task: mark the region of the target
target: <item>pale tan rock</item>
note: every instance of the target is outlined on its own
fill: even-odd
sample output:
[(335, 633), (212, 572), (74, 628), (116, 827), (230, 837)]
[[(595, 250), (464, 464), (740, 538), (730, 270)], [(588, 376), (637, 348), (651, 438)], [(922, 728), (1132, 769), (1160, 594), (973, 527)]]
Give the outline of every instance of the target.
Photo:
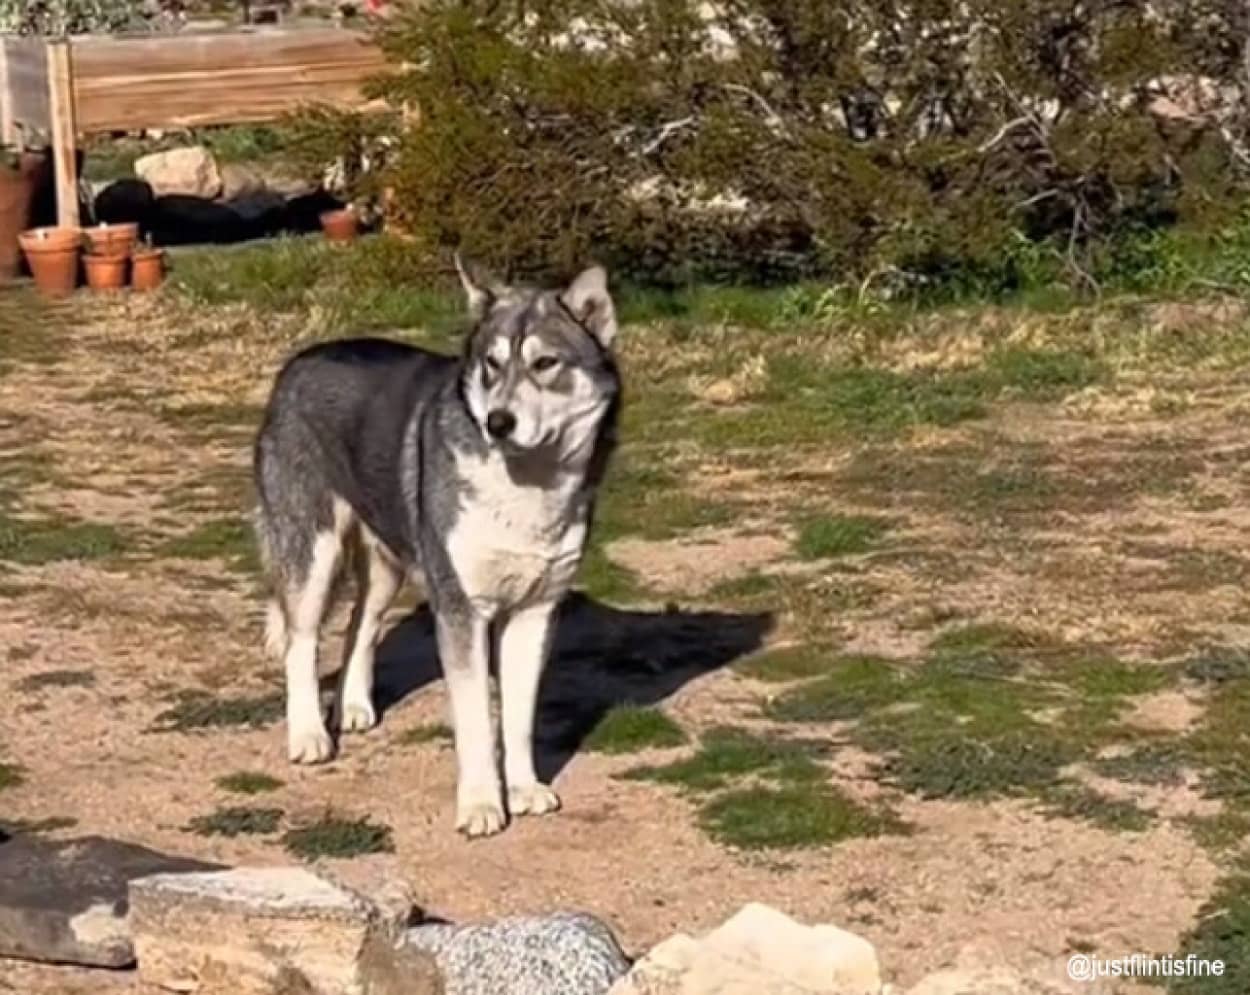
[(750, 966), (759, 968), (801, 989), (823, 995), (879, 995), (882, 989), (879, 965), (875, 949), (867, 940), (831, 925), (807, 926), (766, 905), (752, 902), (703, 939), (700, 946)]
[(385, 911), (363, 896), (301, 868), (240, 868), (216, 873), (157, 875), (133, 881), (129, 889), (131, 926), (142, 983), (196, 995), (393, 995), (436, 995), (441, 989), (431, 961), (413, 957), (401, 963), (394, 944), (400, 928), (393, 911)]
[(715, 950), (708, 949), (686, 934), (677, 934), (660, 944), (634, 965), (629, 974), (614, 985), (608, 995), (812, 995), (807, 990), (793, 985), (761, 968), (725, 956)]
[(1043, 990), (1028, 985), (1023, 978), (1008, 969), (948, 969), (929, 975), (908, 991), (906, 995), (1025, 995)]
[(201, 146), (191, 146), (151, 154), (140, 158), (134, 164), (135, 175), (149, 184), (156, 196), (181, 195), (210, 199), (216, 198), (222, 192), (222, 178), (215, 159), (207, 149)]

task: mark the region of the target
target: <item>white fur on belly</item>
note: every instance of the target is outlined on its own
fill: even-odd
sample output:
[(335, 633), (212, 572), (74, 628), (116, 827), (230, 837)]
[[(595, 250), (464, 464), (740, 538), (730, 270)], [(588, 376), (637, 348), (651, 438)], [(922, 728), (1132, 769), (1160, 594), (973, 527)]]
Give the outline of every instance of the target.
[(447, 540), (452, 565), (468, 598), (487, 615), (502, 607), (510, 608), (558, 597), (573, 581), (586, 529), (585, 519), (574, 519), (570, 504), (579, 480), (570, 473), (554, 488), (518, 487), (508, 476), (502, 457), (492, 451), (484, 460), (464, 457), (457, 468), (473, 492), (462, 499), (459, 516)]

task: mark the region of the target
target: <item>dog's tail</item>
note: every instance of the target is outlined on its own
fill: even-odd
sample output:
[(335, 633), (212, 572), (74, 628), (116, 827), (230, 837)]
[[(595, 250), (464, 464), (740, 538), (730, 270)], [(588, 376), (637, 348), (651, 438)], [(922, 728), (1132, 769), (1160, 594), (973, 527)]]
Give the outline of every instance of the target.
[(277, 593), (274, 581), (274, 569), (271, 544), (268, 536), (263, 509), (258, 505), (253, 512), (252, 520), (261, 564), (270, 581), (271, 593), (266, 608), (264, 643), (265, 652), (273, 658), (280, 659), (285, 655), (288, 639), (288, 627), (286, 613)]

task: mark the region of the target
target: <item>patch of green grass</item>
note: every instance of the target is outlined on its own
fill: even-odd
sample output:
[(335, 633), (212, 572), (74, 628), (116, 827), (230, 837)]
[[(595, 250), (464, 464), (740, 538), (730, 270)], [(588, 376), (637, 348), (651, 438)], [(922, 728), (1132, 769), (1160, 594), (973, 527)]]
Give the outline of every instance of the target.
[(1102, 776), (1134, 783), (1153, 785), (1179, 785), (1183, 780), (1184, 771), (1190, 761), (1182, 744), (1173, 740), (1162, 740), (1155, 742), (1148, 742), (1123, 755), (1096, 760), (1093, 764), (1094, 770)]
[(650, 540), (666, 540), (697, 528), (727, 525), (734, 520), (738, 509), (727, 503), (702, 499), (686, 491), (682, 480), (661, 465), (648, 463), (626, 453), (610, 468), (596, 505), (594, 528), (595, 541), (605, 543), (628, 535)]
[(858, 745), (882, 757), (883, 776), (904, 790), (922, 797), (988, 798), (1009, 795), (1041, 797), (1061, 784), (1063, 767), (1079, 759), (1092, 759), (1100, 747), (1121, 735), (1116, 720), (1134, 696), (1158, 688), (1168, 675), (1163, 668), (1131, 665), (1100, 656), (1045, 635), (996, 624), (977, 624), (948, 629), (932, 641), (927, 657), (916, 666), (870, 657), (836, 657), (827, 674), (784, 691), (765, 706), (765, 714), (775, 721), (815, 723), (851, 722), (848, 734)]
[(241, 835), (266, 835), (276, 832), (284, 814), (282, 809), (239, 806), (221, 808), (210, 814), (192, 818), (185, 827), (187, 831), (203, 836), (216, 836), (235, 837)]
[(868, 552), (876, 546), (887, 530), (887, 524), (882, 520), (874, 517), (855, 515), (825, 515), (809, 518), (800, 523), (794, 546), (795, 553), (803, 560), (818, 560)]
[(1066, 785), (1045, 793), (1046, 813), (1072, 819), (1078, 819), (1111, 831), (1120, 832), (1142, 832), (1149, 828), (1154, 820), (1153, 814), (1140, 808), (1131, 801), (1115, 800), (1089, 788)]
[(699, 822), (711, 838), (723, 844), (746, 850), (787, 849), (831, 845), (850, 838), (874, 837), (900, 828), (894, 820), (873, 812), (832, 788), (809, 786), (787, 786), (778, 788), (755, 786), (727, 792), (705, 803), (700, 809)]
[(15, 834), (41, 835), (75, 827), (79, 821), (72, 817), (48, 817), (41, 819), (0, 818), (0, 832)]
[(984, 417), (987, 411), (981, 391), (973, 379), (945, 374), (903, 373), (872, 367), (829, 367), (814, 361), (808, 355), (773, 355), (768, 362), (768, 383), (756, 402), (741, 409), (723, 410), (699, 419), (690, 428), (701, 443), (711, 448), (773, 446), (822, 441), (848, 434), (894, 434), (922, 425), (946, 426)]
[(161, 417), (168, 423), (200, 430), (210, 430), (220, 428), (259, 429), (264, 409), (254, 404), (224, 403), (186, 403), (174, 406), (167, 406), (161, 409)]
[(91, 671), (65, 670), (51, 670), (29, 675), (16, 682), (15, 687), (20, 692), (33, 692), (51, 688), (82, 687), (94, 686), (96, 679)]
[(1050, 401), (1059, 399), (1067, 394), (1100, 382), (1108, 375), (1105, 364), (1080, 353), (1047, 349), (1033, 349), (1018, 347), (1002, 347), (990, 353), (986, 366), (987, 379), (992, 386), (1018, 393), (1031, 400)]
[(295, 856), (309, 860), (319, 857), (343, 858), (378, 852), (394, 852), (391, 828), (373, 823), (367, 818), (348, 819), (328, 813), (320, 819), (307, 825), (289, 830), (283, 834), (281, 841), (287, 851)]
[(280, 780), (262, 772), (240, 771), (217, 778), (215, 783), (218, 788), (229, 792), (248, 795), (253, 795), (275, 791), (282, 787), (284, 783)]
[(158, 550), (163, 556), (200, 560), (219, 559), (239, 573), (253, 575), (259, 572), (260, 566), (255, 537), (248, 522), (240, 518), (223, 518), (202, 523), (186, 534), (167, 540)]
[(170, 284), (197, 303), (211, 306), (235, 303), (244, 303), (264, 312), (289, 312), (306, 305), (311, 291), (327, 278), (333, 256), (323, 240), (312, 238), (281, 238), (262, 245), (223, 250), (219, 247), (178, 254), (171, 267)]
[(178, 253), (171, 271), (170, 286), (194, 302), (209, 305), (242, 303), (262, 312), (317, 315), (319, 328), (325, 336), (384, 329), (393, 334), (402, 329), (420, 329), (422, 342), (446, 342), (468, 324), (464, 297), (444, 281), (441, 285), (422, 258), (404, 243), (387, 237), (365, 236), (348, 246), (331, 246), (319, 237), (280, 238), (266, 243), (223, 250), (220, 246)]
[(0, 560), (27, 565), (36, 565), (73, 560), (101, 560), (121, 555), (130, 549), (130, 541), (112, 525), (59, 518), (20, 518), (0, 512)]
[(17, 787), (25, 782), (25, 773), (23, 768), (18, 765), (0, 762), (0, 790)]
[(163, 732), (242, 726), (253, 728), (262, 728), (280, 720), (284, 716), (285, 702), (283, 692), (276, 691), (258, 695), (247, 695), (230, 697), (199, 690), (191, 690), (179, 693), (174, 704), (157, 715), (152, 731)]
[(1189, 816), (1179, 820), (1187, 829), (1198, 844), (1218, 857), (1225, 854), (1241, 849), (1250, 835), (1250, 815), (1234, 809), (1228, 809), (1210, 816)]
[(817, 677), (827, 674), (831, 669), (844, 663), (843, 659), (827, 645), (802, 644), (776, 648), (755, 654), (734, 665), (734, 669), (744, 676), (767, 682), (788, 682)]
[(578, 572), (578, 584), (589, 597), (610, 604), (623, 604), (635, 599), (642, 593), (642, 585), (634, 572), (612, 560), (600, 543), (592, 540), (585, 550)]
[(610, 754), (634, 753), (645, 749), (680, 746), (687, 741), (686, 733), (676, 722), (659, 709), (632, 705), (623, 705), (611, 709), (597, 724), (583, 744), (588, 751)]
[(1225, 969), (1219, 978), (1210, 975), (1168, 979), (1167, 990), (1172, 995), (1241, 995), (1250, 990), (1250, 874), (1243, 869), (1227, 876), (1200, 911), (1197, 925), (1184, 935), (1174, 956), (1183, 959), (1192, 954), (1198, 961), (1222, 961)]
[(776, 576), (757, 571), (753, 571), (748, 574), (718, 582), (708, 591), (708, 596), (715, 600), (755, 600), (769, 595), (776, 589), (778, 581)]
[(62, 357), (67, 333), (74, 320), (68, 306), (49, 302), (29, 289), (7, 289), (0, 296), (0, 328), (5, 331), (0, 337), (0, 377), (19, 365), (54, 365)]
[(688, 791), (703, 792), (716, 790), (727, 786), (731, 780), (751, 775), (784, 783), (808, 783), (819, 779), (823, 769), (813, 760), (811, 747), (780, 739), (770, 739), (728, 727), (715, 727), (701, 737), (698, 750), (691, 756), (662, 765), (635, 767), (620, 776), (632, 780), (644, 780), (679, 786)]
[(858, 719), (870, 712), (902, 701), (907, 691), (907, 678), (895, 661), (873, 656), (859, 655), (836, 657), (825, 661), (825, 676), (792, 689), (778, 696), (766, 706), (765, 712), (771, 719), (787, 722), (832, 722)]
[(995, 733), (967, 733), (957, 727), (939, 727), (929, 720), (918, 724), (904, 723), (902, 729), (891, 729), (882, 721), (865, 740), (865, 745), (888, 752), (882, 769), (890, 783), (921, 798), (987, 798), (1036, 794), (1058, 783), (1060, 769), (1077, 758), (1078, 752), (1068, 740), (1043, 726), (1032, 724)]
[(454, 738), (453, 730), (444, 723), (427, 723), (409, 729), (401, 734), (398, 741), (403, 745), (415, 745), (432, 742), (452, 742)]

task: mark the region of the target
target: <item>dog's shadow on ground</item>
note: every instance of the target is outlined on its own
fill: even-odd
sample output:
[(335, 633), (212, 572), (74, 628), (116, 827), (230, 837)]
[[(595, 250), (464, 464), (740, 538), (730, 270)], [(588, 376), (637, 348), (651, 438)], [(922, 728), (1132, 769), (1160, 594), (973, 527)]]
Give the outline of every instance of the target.
[[(651, 612), (618, 609), (574, 593), (562, 605), (552, 654), (543, 679), (535, 731), (536, 761), (540, 778), (548, 781), (559, 773), (609, 710), (620, 704), (653, 705), (665, 700), (692, 679), (720, 668), (759, 649), (773, 624), (771, 613), (742, 614), (674, 609)], [(433, 617), (425, 604), (387, 633), (377, 652), (375, 700), (383, 714), (401, 701), (442, 676), (435, 643)]]

